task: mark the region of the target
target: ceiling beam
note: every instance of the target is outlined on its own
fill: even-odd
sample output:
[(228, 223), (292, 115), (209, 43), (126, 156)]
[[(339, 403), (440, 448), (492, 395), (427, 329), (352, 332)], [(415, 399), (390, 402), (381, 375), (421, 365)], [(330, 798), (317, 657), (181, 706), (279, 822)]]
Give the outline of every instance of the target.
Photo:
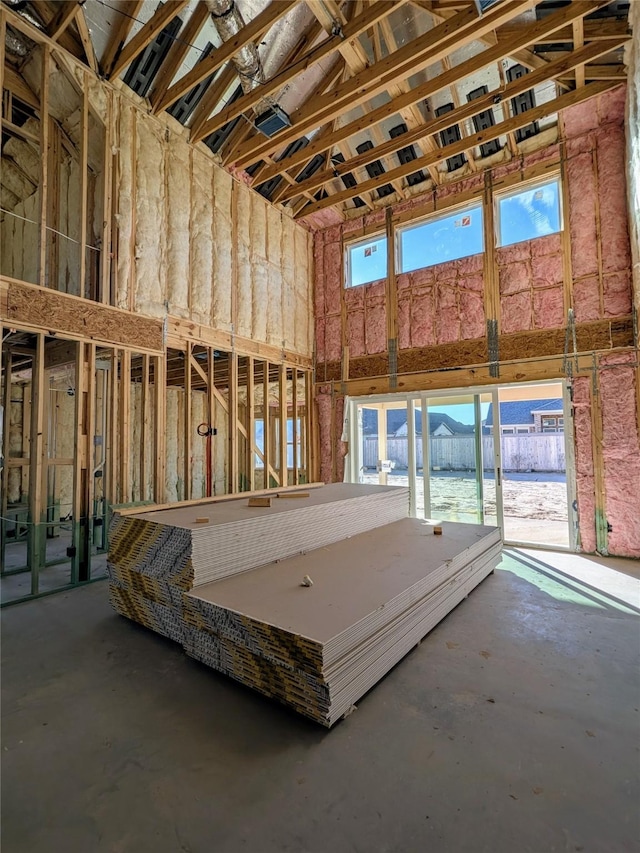
[[(402, 178), (419, 169), (464, 152), (470, 147), (479, 145), (525, 126), (530, 123), (599, 95), (617, 85), (614, 81), (600, 81), (562, 95), (554, 99), (475, 134), (400, 166), (385, 176), (387, 180), (394, 178)], [(296, 218), (302, 218), (330, 206), (347, 201), (363, 191), (376, 189), (379, 184), (379, 178), (375, 178), (356, 187), (333, 194), (327, 198), (306, 206), (301, 210)]]
[(120, 7), (118, 11), (121, 17), (116, 19), (117, 22), (114, 27), (112, 33), (111, 38), (104, 53), (100, 64), (103, 76), (108, 78), (111, 74), (116, 57), (122, 48), (136, 19), (143, 2), (143, 0), (126, 0), (126, 2)]
[(155, 79), (150, 97), (152, 108), (156, 106), (167, 91), (175, 75), (205, 23), (209, 17), (208, 9), (205, 3), (199, 3), (196, 7), (183, 28), (174, 42)]
[[(627, 78), (627, 73), (623, 64), (617, 64), (597, 65), (591, 64), (584, 66), (585, 79), (590, 81), (599, 80), (616, 80), (623, 83)], [(561, 75), (560, 79), (570, 82), (575, 82), (575, 74), (570, 73)]]
[(58, 10), (54, 18), (48, 26), (47, 31), (51, 39), (56, 41), (71, 22), (80, 8), (77, 0), (65, 0), (57, 5)]
[(224, 64), (246, 45), (255, 41), (259, 38), (277, 21), (289, 12), (289, 11), (299, 0), (273, 0), (270, 4), (232, 38), (222, 44), (206, 58), (200, 62), (196, 66), (173, 85), (168, 90), (155, 108), (155, 112), (159, 112), (172, 104)]
[[(363, 116), (344, 125), (337, 131), (321, 140), (314, 139), (306, 149), (277, 164), (277, 171), (265, 174), (265, 180), (284, 170), (291, 169), (300, 163), (357, 133), (396, 114), (404, 107), (428, 98), (462, 78), (472, 75), (489, 64), (497, 62), (507, 56), (512, 55), (513, 50), (535, 41), (541, 33), (549, 33), (564, 26), (575, 16), (585, 15), (606, 4), (607, 0), (580, 0), (533, 24), (525, 31), (521, 31), (518, 42), (513, 39), (506, 41), (500, 40), (498, 44), (413, 89), (405, 95), (397, 97), (389, 103), (367, 112)], [(548, 70), (549, 64), (544, 66)], [(253, 158), (246, 163), (253, 162)]]
[[(378, 0), (375, 4), (367, 8), (363, 14), (344, 24), (341, 35), (330, 36), (313, 48), (293, 64), (286, 67), (279, 73), (216, 114), (202, 128), (199, 135), (192, 140), (196, 141), (223, 126), (252, 107), (263, 98), (268, 96), (282, 88), (297, 76), (324, 58), (337, 51), (343, 51), (349, 43), (373, 24), (393, 11), (399, 4), (393, 0)], [(316, 13), (316, 3), (311, 3), (312, 12)]]
[[(630, 30), (628, 22), (612, 18), (611, 19), (583, 20), (583, 26), (584, 38), (585, 42), (599, 40), (615, 39), (625, 35), (630, 36)], [(540, 45), (567, 42), (573, 42), (573, 26), (568, 26), (540, 38), (535, 42)], [(501, 30), (501, 37), (508, 38), (517, 38), (523, 29), (523, 25), (505, 25)]]
[(236, 165), (242, 167), (254, 162), (266, 153), (276, 150), (306, 132), (326, 123), (341, 113), (363, 103), (388, 88), (390, 84), (407, 78), (441, 59), (445, 56), (505, 22), (532, 5), (533, 0), (506, 0), (482, 18), (478, 18), (475, 7), (465, 10), (409, 43), (380, 62), (353, 76), (329, 96), (319, 98), (315, 104), (296, 111), (292, 116), (292, 126), (256, 147), (247, 145), (239, 148)]
[(188, 4), (189, 0), (173, 0), (162, 5), (133, 37), (123, 47), (116, 59), (109, 75), (110, 80), (117, 77), (158, 35), (170, 21), (174, 19)]
[[(503, 103), (547, 79), (541, 71), (537, 71), (516, 79), (501, 90), (494, 90), (479, 98), (469, 102), (431, 121), (409, 130), (408, 132), (343, 163), (336, 164), (331, 169), (318, 173), (298, 186), (299, 192), (303, 189), (313, 192), (336, 177), (364, 166), (373, 161), (454, 125), (460, 123), (485, 110), (493, 108), (496, 96)], [(554, 76), (566, 76), (567, 72), (597, 57), (607, 50), (602, 44), (593, 43), (581, 49), (557, 60), (545, 71), (545, 75), (550, 70)], [(282, 196), (282, 200), (287, 201), (295, 196), (293, 189)]]
[(85, 15), (84, 5), (81, 5), (75, 18), (75, 21), (89, 67), (97, 74), (99, 70), (99, 66), (90, 32)]

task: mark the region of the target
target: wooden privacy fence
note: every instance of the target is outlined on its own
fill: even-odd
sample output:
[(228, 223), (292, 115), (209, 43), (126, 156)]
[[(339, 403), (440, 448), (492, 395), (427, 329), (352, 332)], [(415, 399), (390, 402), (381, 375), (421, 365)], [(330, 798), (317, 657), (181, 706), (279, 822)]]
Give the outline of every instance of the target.
[[(502, 470), (509, 472), (566, 472), (564, 441), (564, 435), (560, 433), (529, 433), (531, 434), (502, 435)], [(466, 471), (475, 469), (475, 439), (473, 435), (458, 436), (432, 436), (429, 440), (430, 465), (432, 470)], [(408, 469), (408, 437), (387, 437), (387, 458), (393, 462), (398, 469)], [(376, 469), (378, 460), (378, 436), (365, 436), (363, 442), (363, 467)], [(493, 435), (482, 435), (484, 469), (490, 471), (493, 467)], [(419, 469), (423, 467), (423, 455), (422, 440), (419, 435), (416, 439), (416, 464)]]

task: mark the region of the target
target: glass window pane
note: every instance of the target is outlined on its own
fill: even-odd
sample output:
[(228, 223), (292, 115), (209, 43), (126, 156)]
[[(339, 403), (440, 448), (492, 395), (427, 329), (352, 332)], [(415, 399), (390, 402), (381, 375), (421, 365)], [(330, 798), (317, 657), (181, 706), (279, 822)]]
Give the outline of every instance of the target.
[(387, 278), (387, 242), (386, 237), (379, 237), (352, 245), (347, 248), (348, 256), (346, 286), (356, 286)]
[(500, 229), (499, 242), (503, 246), (559, 232), (561, 228), (559, 180), (556, 180), (530, 187), (523, 191), (505, 196), (498, 200), (499, 224)]
[(406, 228), (400, 232), (400, 255), (401, 259), (400, 272), (408, 272), (421, 268), (465, 257), (483, 252), (483, 229), (482, 210), (480, 206), (476, 206)]

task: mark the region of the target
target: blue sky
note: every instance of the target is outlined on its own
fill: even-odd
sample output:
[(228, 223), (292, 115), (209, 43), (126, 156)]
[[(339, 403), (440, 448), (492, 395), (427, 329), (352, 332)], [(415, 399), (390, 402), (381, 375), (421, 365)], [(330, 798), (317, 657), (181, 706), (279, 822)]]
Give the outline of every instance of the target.
[(480, 207), (462, 211), (406, 229), (401, 234), (402, 273), (483, 252), (483, 236), (482, 211)]
[(504, 246), (525, 240), (556, 233), (560, 230), (559, 183), (555, 180), (546, 184), (536, 186), (527, 191), (500, 199), (499, 204), (500, 228), (500, 245)]

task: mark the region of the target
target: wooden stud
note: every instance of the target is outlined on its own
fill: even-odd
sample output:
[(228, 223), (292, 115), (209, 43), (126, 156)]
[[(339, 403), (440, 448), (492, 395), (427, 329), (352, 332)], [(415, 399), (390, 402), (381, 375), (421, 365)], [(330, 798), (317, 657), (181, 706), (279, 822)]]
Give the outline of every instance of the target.
[(286, 366), (282, 363), (278, 368), (279, 406), (279, 454), (280, 486), (288, 486), (287, 434), (287, 396), (286, 373)]
[[(8, 501), (9, 467), (6, 463), (10, 456), (9, 438), (10, 434), (12, 355), (10, 346), (8, 342), (2, 345), (2, 359), (4, 375), (3, 406), (2, 456), (4, 463), (1, 472), (0, 512), (2, 516), (0, 520), (0, 558), (4, 571), (4, 561), (6, 541), (6, 530)], [(0, 323), (0, 339), (4, 339), (4, 328)]]
[(263, 361), (263, 439), (264, 471), (264, 486), (269, 489), (272, 467), (271, 442), (270, 406), (269, 383), (269, 370), (270, 366), (269, 361)]
[(229, 479), (229, 492), (235, 495), (239, 491), (238, 450), (238, 357), (235, 351), (229, 354), (229, 383), (228, 387), (229, 403), (228, 433), (229, 449), (228, 463)]
[(104, 165), (102, 219), (103, 223), (101, 231), (102, 237), (100, 272), (100, 301), (104, 304), (115, 304), (110, 292), (111, 272), (111, 255), (110, 251), (112, 230), (112, 225), (114, 178), (113, 173), (114, 159), (112, 154), (113, 146), (113, 117), (114, 113), (113, 92), (109, 89), (105, 89), (106, 99), (107, 119), (105, 125), (100, 124), (104, 129), (103, 161)]
[(184, 482), (183, 495), (183, 500), (190, 500), (192, 497), (192, 466), (191, 462), (192, 452), (192, 414), (191, 410), (192, 398), (192, 361), (191, 357), (192, 347), (191, 343), (187, 343), (184, 355), (184, 372), (183, 376), (184, 398), (184, 418), (183, 422), (184, 436), (184, 457), (183, 478)]
[(246, 358), (247, 366), (247, 380), (246, 384), (247, 390), (246, 423), (247, 434), (246, 443), (247, 456), (246, 463), (249, 490), (254, 492), (255, 488), (255, 410), (254, 387), (254, 361), (253, 357)]
[(82, 103), (80, 127), (80, 221), (79, 294), (87, 298), (86, 273), (87, 239), (88, 191), (89, 109), (88, 92), (88, 74), (83, 71)]
[(298, 417), (297, 369), (293, 368), (291, 372), (292, 378), (292, 429), (293, 451), (293, 484), (296, 485), (299, 483), (299, 451), (298, 444), (299, 440)]
[(144, 501), (148, 499), (147, 482), (147, 447), (150, 441), (149, 428), (149, 372), (150, 358), (147, 353), (142, 356), (141, 396), (140, 401), (140, 449), (139, 468), (140, 490), (140, 500)]
[(127, 350), (122, 350), (120, 358), (120, 393), (118, 426), (119, 442), (119, 458), (120, 500), (124, 504), (132, 499), (131, 489), (130, 436), (131, 397), (130, 393), (131, 373), (131, 353)]
[(80, 566), (80, 581), (90, 580), (91, 574), (91, 551), (93, 539), (95, 481), (94, 473), (95, 459), (96, 405), (96, 344), (87, 342), (86, 348), (85, 383), (86, 387), (85, 400), (86, 411), (85, 416), (85, 429), (86, 433), (85, 444), (86, 452), (84, 477), (83, 514), (85, 521), (81, 528), (81, 534), (83, 557)]
[(166, 420), (166, 355), (155, 356), (153, 360), (154, 374), (154, 492), (153, 496), (156, 503), (160, 503), (166, 499), (166, 431), (167, 427)]
[(599, 553), (606, 556), (608, 552), (608, 532), (606, 514), (604, 465), (602, 452), (603, 446), (603, 431), (602, 410), (599, 386), (598, 363), (598, 356), (593, 353), (592, 381), (591, 388), (592, 392), (591, 407), (592, 443), (595, 503), (596, 548)]
[(561, 159), (560, 164), (560, 179), (562, 214), (562, 230), (561, 234), (563, 262), (563, 305), (564, 317), (567, 318), (569, 310), (573, 308), (573, 270), (571, 253), (570, 220), (570, 200), (568, 182), (566, 148), (564, 140), (560, 144)]
[(483, 218), (484, 251), (483, 260), (485, 322), (495, 320), (499, 332), (501, 315), (500, 306), (499, 278), (497, 270), (495, 249), (497, 242), (497, 237), (495, 227), (495, 213), (491, 171), (487, 170), (484, 175)]
[(85, 572), (86, 558), (85, 545), (86, 529), (88, 521), (87, 516), (86, 493), (88, 459), (87, 450), (87, 413), (90, 403), (87, 399), (86, 366), (86, 343), (78, 343), (76, 347), (75, 374), (75, 411), (74, 436), (75, 458), (73, 476), (73, 502), (72, 511), (73, 525), (72, 544), (75, 550), (71, 565), (71, 583), (77, 583)]
[(118, 504), (118, 490), (119, 486), (118, 477), (118, 442), (117, 427), (119, 422), (118, 417), (118, 405), (119, 401), (118, 388), (118, 377), (119, 355), (117, 349), (111, 349), (111, 367), (109, 371), (109, 384), (108, 395), (109, 401), (107, 417), (107, 434), (105, 440), (105, 450), (107, 477), (105, 495), (110, 504)]
[[(216, 430), (217, 421), (216, 417), (215, 394), (215, 364), (214, 349), (211, 347), (207, 347), (207, 373), (208, 377), (207, 392), (207, 399), (208, 421), (210, 429)], [(209, 468), (211, 472), (211, 480), (209, 492), (207, 496), (211, 497), (215, 492), (215, 447), (214, 438), (213, 436), (208, 439), (207, 446)]]
[(47, 283), (46, 259), (47, 255), (47, 222), (48, 200), (47, 192), (48, 180), (49, 132), (49, 117), (48, 113), (50, 68), (50, 49), (46, 44), (42, 49), (42, 54), (40, 127), (40, 160), (41, 164), (40, 179), (40, 221), (39, 244), (39, 263), (38, 282), (41, 287), (45, 287)]

